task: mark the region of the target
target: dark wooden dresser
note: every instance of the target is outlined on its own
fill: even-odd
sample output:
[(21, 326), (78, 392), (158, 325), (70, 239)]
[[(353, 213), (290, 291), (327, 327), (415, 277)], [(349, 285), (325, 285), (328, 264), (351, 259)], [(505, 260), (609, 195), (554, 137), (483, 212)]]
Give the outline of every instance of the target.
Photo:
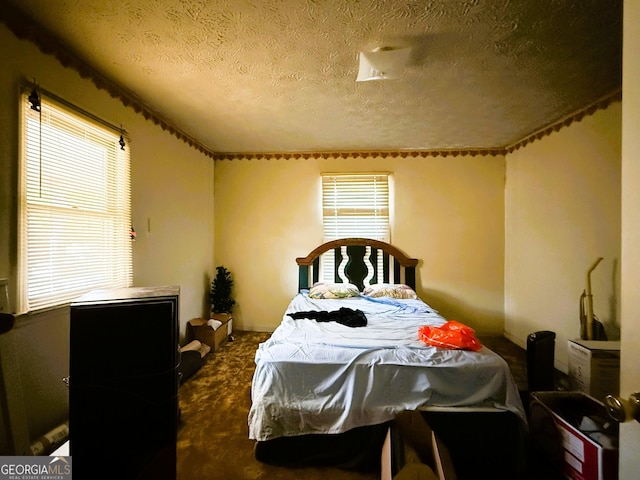
[(70, 311), (70, 350), (69, 407), (70, 447), (74, 476), (80, 479), (99, 479), (174, 480), (176, 475), (176, 444), (178, 413), (177, 389), (178, 385), (179, 287), (134, 287), (122, 289), (92, 291), (73, 302)]

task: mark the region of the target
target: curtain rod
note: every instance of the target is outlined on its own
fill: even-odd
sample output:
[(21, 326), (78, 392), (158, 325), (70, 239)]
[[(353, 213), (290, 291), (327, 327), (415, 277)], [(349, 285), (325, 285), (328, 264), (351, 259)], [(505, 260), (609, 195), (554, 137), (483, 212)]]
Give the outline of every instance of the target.
[(120, 134), (129, 134), (124, 128), (116, 126), (104, 119), (95, 115), (47, 90), (41, 87), (36, 82), (23, 81), (22, 86), (24, 90), (34, 89), (41, 94), (47, 97), (55, 102), (88, 118), (104, 127), (108, 128)]

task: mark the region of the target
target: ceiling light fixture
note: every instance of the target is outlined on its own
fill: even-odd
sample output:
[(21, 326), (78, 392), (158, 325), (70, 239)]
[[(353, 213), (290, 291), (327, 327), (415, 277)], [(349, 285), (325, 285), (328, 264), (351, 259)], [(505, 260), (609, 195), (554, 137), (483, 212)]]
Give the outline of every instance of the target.
[(400, 78), (409, 59), (411, 49), (409, 47), (403, 48), (381, 47), (368, 52), (360, 52), (359, 57), (359, 70), (356, 82), (383, 80), (395, 79)]

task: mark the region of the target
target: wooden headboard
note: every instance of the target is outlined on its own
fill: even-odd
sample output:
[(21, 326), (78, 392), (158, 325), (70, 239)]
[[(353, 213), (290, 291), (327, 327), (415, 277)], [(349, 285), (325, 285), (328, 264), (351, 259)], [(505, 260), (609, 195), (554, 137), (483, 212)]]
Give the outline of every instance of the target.
[(390, 244), (377, 240), (362, 238), (345, 238), (324, 243), (313, 250), (305, 257), (295, 258), (299, 268), (299, 290), (308, 288), (319, 280), (320, 264), (320, 256), (326, 252), (333, 250), (335, 256), (334, 281), (340, 283), (347, 282), (355, 284), (361, 291), (366, 286), (377, 283), (404, 283), (416, 290), (415, 268), (418, 263), (418, 259), (410, 258), (398, 249)]

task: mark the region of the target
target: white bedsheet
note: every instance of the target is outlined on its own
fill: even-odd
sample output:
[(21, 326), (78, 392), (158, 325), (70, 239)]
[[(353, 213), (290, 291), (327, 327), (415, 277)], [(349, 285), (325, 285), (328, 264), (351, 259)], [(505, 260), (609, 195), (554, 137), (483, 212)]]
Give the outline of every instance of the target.
[[(418, 337), (418, 328), (423, 325), (442, 325), (446, 320), (422, 300), (371, 299), (366, 297), (331, 300), (313, 300), (301, 292), (291, 301), (281, 324), (267, 341), (259, 345), (255, 358), (256, 366), (252, 384), (252, 404), (249, 414), (249, 438), (261, 441), (287, 436), (317, 433), (341, 433), (359, 426), (379, 424), (393, 419), (397, 413), (425, 406), (458, 407), (488, 407), (510, 410), (527, 422), (519, 394), (505, 360), (484, 346), (479, 352), (440, 349), (425, 345)], [(367, 326), (352, 328), (333, 322), (319, 322), (307, 319), (292, 320), (288, 313), (318, 310), (333, 311), (342, 307), (363, 310), (368, 320)]]

